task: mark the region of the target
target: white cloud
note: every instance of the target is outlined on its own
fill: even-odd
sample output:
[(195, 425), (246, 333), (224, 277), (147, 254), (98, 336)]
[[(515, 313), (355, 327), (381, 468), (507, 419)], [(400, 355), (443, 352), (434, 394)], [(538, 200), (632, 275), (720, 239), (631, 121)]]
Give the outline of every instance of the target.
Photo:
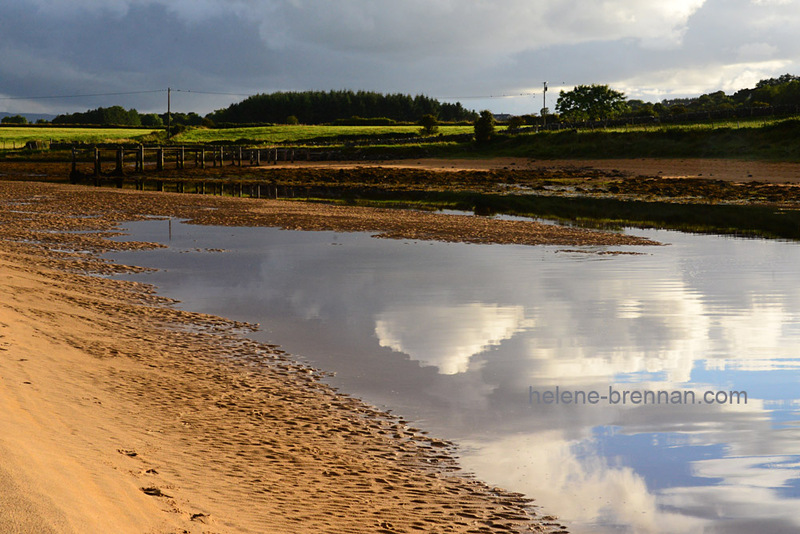
[(569, 523), (575, 523), (588, 532), (605, 532), (598, 524), (624, 525), (625, 531), (647, 534), (702, 531), (705, 520), (662, 510), (659, 506), (657, 495), (649, 491), (643, 477), (627, 467), (612, 467), (606, 459), (594, 454), (578, 456), (575, 441), (568, 440), (560, 430), (533, 434), (506, 436), (488, 443), (465, 443), (460, 458), (462, 464), (483, 479), (495, 484), (536, 496), (537, 505), (545, 507), (539, 512), (556, 514)]
[(665, 70), (652, 70), (611, 84), (631, 97), (654, 101), (686, 95), (695, 95), (722, 90), (729, 94), (746, 87), (753, 87), (760, 80), (778, 75), (791, 68), (793, 63), (789, 60), (766, 60), (768, 61), (720, 63), (708, 65), (700, 65), (680, 68), (676, 67)]
[(384, 53), (393, 54), (423, 53), (429, 55), (475, 53), (507, 54), (559, 44), (586, 42), (599, 39), (638, 38), (645, 42), (676, 44), (685, 30), (688, 18), (702, 6), (704, 0), (689, 0), (658, 2), (643, 2), (634, 0), (584, 1), (551, 0), (536, 2), (513, 0), (498, 2), (472, 1), (468, 2), (408, 0), (403, 2), (387, 0), (360, 0), (332, 3), (309, 0), (296, 0), (284, 3), (260, 2), (261, 11), (269, 15), (262, 18), (262, 36), (271, 47), (284, 47), (293, 44), (312, 44), (330, 49), (368, 54)]
[(511, 337), (528, 325), (525, 319), (524, 306), (502, 306), (473, 303), (460, 306), (438, 306), (431, 304), (424, 304), (399, 307), (382, 312), (376, 317), (375, 329), (380, 345), (404, 353), (426, 365), (436, 366), (441, 374), (454, 374), (467, 372), (470, 368), (470, 361), (472, 357)]

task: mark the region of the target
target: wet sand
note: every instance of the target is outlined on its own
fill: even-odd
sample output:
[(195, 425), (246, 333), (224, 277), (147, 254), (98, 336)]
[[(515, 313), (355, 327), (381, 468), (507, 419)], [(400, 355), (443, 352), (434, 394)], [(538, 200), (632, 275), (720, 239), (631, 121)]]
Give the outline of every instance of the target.
[(222, 318), (178, 311), (146, 285), (96, 276), (137, 270), (99, 259), (99, 252), (149, 247), (154, 244), (110, 241), (119, 222), (148, 215), (180, 217), (203, 223), (372, 232), (387, 237), (478, 242), (647, 245), (651, 243), (622, 235), (471, 217), (296, 203), (0, 181), (0, 417), (0, 532), (238, 533), (243, 532), (560, 532), (563, 526), (522, 496), (491, 487), (460, 472), (452, 445), (323, 384), (320, 373), (298, 363), (278, 347), (251, 342), (242, 335), (257, 325), (238, 324)]
[[(800, 183), (800, 163), (784, 162), (747, 161), (734, 159), (662, 158), (559, 160), (539, 160), (527, 158), (510, 157), (508, 158), (476, 159), (416, 159), (383, 161), (379, 163), (380, 167), (400, 169), (420, 169), (441, 171), (558, 170), (570, 170), (589, 169), (624, 174), (632, 176), (648, 176), (666, 178), (706, 178), (737, 182), (755, 181), (773, 183)], [(351, 168), (365, 165), (365, 162), (329, 162), (324, 167), (341, 168)], [(320, 167), (320, 163), (296, 161), (291, 166), (310, 167)], [(279, 166), (287, 166), (285, 162), (279, 162)]]
[[(452, 446), (321, 383), (319, 373), (295, 362), (278, 348), (249, 341), (242, 335), (255, 326), (176, 310), (150, 287), (96, 276), (138, 270), (100, 260), (98, 254), (107, 250), (150, 247), (154, 244), (110, 242), (119, 222), (149, 216), (176, 217), (202, 224), (274, 226), (298, 230), (368, 231), (379, 237), (491, 243), (578, 245), (634, 245), (654, 244), (625, 235), (475, 217), (290, 202), (141, 192), (0, 180), (0, 426), (0, 532), (216, 532), (559, 532), (563, 526), (521, 496), (493, 488), (460, 473)], [(722, 160), (641, 160), (541, 161), (507, 158), (494, 160), (412, 160), (380, 163), (382, 168), (459, 171), (440, 180), (462, 179), (466, 188), (508, 183), (509, 172), (529, 171), (531, 181), (560, 177), (585, 179), (587, 193), (606, 194), (612, 182), (622, 198), (706, 198), (712, 201), (799, 203), (795, 187), (773, 184), (800, 183), (800, 164)], [(0, 171), (6, 178), (28, 180), (33, 172), (47, 179), (65, 179), (65, 163), (5, 163)], [(296, 163), (257, 168), (258, 174), (273, 169), (378, 168), (375, 162)], [(498, 173), (491, 176), (462, 174), (469, 171)]]

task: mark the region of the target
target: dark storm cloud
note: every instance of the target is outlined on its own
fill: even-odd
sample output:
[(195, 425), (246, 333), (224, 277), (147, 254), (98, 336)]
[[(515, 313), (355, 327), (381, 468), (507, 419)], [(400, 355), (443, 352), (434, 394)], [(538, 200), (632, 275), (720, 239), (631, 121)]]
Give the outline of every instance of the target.
[[(338, 2), (316, 0), (28, 0), (0, 5), (0, 95), (15, 96), (78, 94), (176, 88), (237, 95), (179, 94), (178, 104), (203, 113), (241, 99), (240, 94), (286, 90), (362, 89), (446, 97), (518, 95), (514, 98), (464, 100), (469, 107), (518, 112), (539, 110), (528, 93), (541, 91), (541, 82), (548, 80), (553, 91), (581, 83), (608, 83), (632, 97), (654, 100), (722, 89), (729, 92), (795, 69), (800, 46), (792, 34), (800, 16), (798, 3), (784, 0), (502, 0), (495, 2), (457, 0), (353, 0)], [(0, 110), (60, 111), (116, 104), (147, 110), (162, 110), (164, 96), (152, 95), (66, 100), (0, 100)]]

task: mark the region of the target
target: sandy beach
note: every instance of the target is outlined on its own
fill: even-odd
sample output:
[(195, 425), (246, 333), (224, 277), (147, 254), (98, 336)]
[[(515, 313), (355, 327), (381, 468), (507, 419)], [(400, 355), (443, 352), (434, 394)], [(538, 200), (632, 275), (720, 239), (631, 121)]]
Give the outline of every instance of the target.
[[(148, 286), (102, 276), (141, 270), (100, 259), (101, 252), (159, 246), (116, 240), (120, 222), (148, 217), (176, 217), (198, 224), (280, 227), (293, 230), (359, 231), (386, 238), (560, 246), (593, 245), (600, 247), (627, 245), (635, 252), (657, 243), (622, 234), (491, 218), (286, 201), (162, 193), (27, 182), (32, 172), (57, 180), (66, 176), (64, 163), (5, 164), (0, 189), (0, 444), (0, 532), (41, 533), (438, 532), (565, 532), (567, 527), (523, 496), (492, 488), (460, 471), (454, 446), (323, 384), (320, 372), (298, 363), (276, 346), (259, 344), (244, 337), (255, 326), (179, 310)], [(651, 160), (548, 162), (508, 158), (488, 161), (436, 160), (381, 162), (381, 168), (490, 172), (528, 169), (534, 178), (551, 172), (605, 182), (613, 177), (623, 194), (660, 195), (678, 179), (693, 196), (698, 185), (717, 183), (717, 198), (772, 198), (795, 203), (795, 188), (778, 184), (800, 181), (800, 165), (710, 160)], [(319, 169), (364, 168), (364, 162), (330, 162)], [(258, 169), (305, 168), (304, 162)], [(461, 176), (469, 188), (473, 177), (457, 172), (442, 181)]]
[(371, 232), (385, 237), (530, 244), (648, 245), (653, 243), (623, 235), (474, 217), (272, 201), (142, 192), (23, 182), (0, 182), (0, 403), (0, 483), (0, 531), (14, 533), (45, 532), (71, 533), (408, 532), (561, 532), (565, 527), (523, 496), (490, 487), (460, 471), (452, 445), (323, 384), (320, 373), (296, 362), (276, 346), (259, 344), (242, 335), (256, 326), (178, 310), (148, 286), (99, 276), (136, 270), (100, 259), (102, 251), (150, 247), (154, 244), (111, 241), (119, 222), (149, 216), (181, 217), (202, 223)]

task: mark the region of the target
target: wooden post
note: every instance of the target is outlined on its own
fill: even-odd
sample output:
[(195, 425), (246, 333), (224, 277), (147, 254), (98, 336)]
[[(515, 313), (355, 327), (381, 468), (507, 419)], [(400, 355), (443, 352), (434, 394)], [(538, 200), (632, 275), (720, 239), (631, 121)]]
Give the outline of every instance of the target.
[(118, 147), (116, 154), (116, 163), (115, 174), (123, 174), (124, 158), (124, 148)]
[(145, 151), (143, 143), (138, 146), (137, 165), (137, 172), (144, 172)]
[(238, 148), (238, 166), (241, 167), (242, 167), (243, 152), (243, 149), (240, 145)]
[(205, 151), (204, 147), (199, 150), (200, 163), (200, 167), (204, 169), (205, 167)]
[(164, 151), (163, 147), (159, 147), (157, 150), (157, 159), (156, 164), (158, 172), (159, 171), (163, 171), (164, 167)]
[(261, 165), (261, 149), (256, 149), (256, 155), (255, 153), (256, 159), (256, 165), (259, 166)]
[(94, 147), (94, 175), (98, 177), (101, 173), (101, 168), (100, 151), (98, 147)]

